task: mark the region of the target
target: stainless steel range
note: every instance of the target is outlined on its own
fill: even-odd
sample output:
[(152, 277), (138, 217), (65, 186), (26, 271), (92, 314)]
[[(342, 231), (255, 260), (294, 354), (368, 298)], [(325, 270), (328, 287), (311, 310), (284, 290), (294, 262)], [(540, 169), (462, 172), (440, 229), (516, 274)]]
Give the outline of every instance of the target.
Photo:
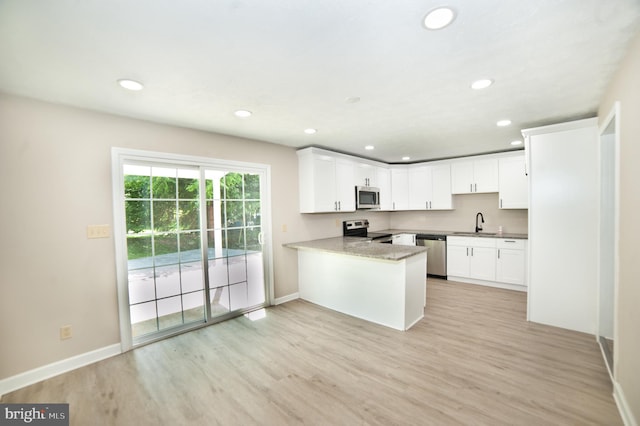
[(391, 243), (391, 238), (392, 234), (388, 233), (372, 233), (368, 232), (369, 222), (367, 219), (359, 219), (353, 220), (343, 221), (343, 236), (348, 237), (359, 237), (369, 239), (376, 242), (383, 243)]

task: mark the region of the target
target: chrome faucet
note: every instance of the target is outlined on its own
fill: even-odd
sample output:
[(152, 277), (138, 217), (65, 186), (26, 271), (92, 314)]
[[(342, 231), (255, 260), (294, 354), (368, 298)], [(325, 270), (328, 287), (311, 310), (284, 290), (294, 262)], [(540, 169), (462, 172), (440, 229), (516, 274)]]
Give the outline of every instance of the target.
[[(478, 212), (476, 216), (476, 224), (475, 231), (476, 233), (483, 230), (482, 225), (483, 222), (484, 224), (484, 218), (482, 213), (480, 212)], [(481, 222), (479, 226), (478, 222), (478, 219), (480, 216)]]

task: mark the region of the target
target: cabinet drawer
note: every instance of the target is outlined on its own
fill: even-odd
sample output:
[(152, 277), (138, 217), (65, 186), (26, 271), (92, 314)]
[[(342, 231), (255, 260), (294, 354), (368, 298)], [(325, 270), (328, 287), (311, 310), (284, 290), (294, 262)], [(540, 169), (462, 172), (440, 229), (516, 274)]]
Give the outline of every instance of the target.
[(448, 245), (456, 246), (477, 247), (496, 248), (496, 239), (487, 237), (464, 237), (448, 236), (447, 241)]
[(527, 240), (521, 239), (510, 239), (507, 238), (503, 239), (497, 239), (497, 248), (502, 249), (506, 249), (525, 250), (526, 246)]

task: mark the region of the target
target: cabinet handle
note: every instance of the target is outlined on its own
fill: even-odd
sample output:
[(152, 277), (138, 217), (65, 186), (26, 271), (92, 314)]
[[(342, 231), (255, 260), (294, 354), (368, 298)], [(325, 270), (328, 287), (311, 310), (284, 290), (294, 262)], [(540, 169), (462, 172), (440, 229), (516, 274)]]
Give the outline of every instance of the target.
[(425, 209), (429, 209), (429, 202), (427, 201), (425, 201)]
[(466, 256), (469, 256), (469, 249), (467, 246), (466, 251)]
[(477, 192), (477, 184), (478, 183), (474, 184), (475, 189), (474, 192)]
[(502, 242), (509, 243), (516, 243), (516, 241), (514, 240), (505, 240)]
[(429, 201), (429, 209), (433, 208), (432, 207), (432, 203), (433, 202)]
[(393, 204), (393, 210), (395, 210), (395, 202), (391, 203)]
[(471, 256), (473, 256), (473, 246), (471, 249)]
[(338, 209), (340, 212), (341, 208), (341, 201), (338, 201)]
[(501, 198), (500, 200), (500, 208), (502, 208), (503, 204), (503, 202)]
[(473, 184), (470, 184), (470, 192), (473, 192)]
[(338, 205), (336, 200), (334, 203), (334, 210), (337, 211), (338, 209)]
[(497, 258), (500, 259), (500, 249), (498, 249)]

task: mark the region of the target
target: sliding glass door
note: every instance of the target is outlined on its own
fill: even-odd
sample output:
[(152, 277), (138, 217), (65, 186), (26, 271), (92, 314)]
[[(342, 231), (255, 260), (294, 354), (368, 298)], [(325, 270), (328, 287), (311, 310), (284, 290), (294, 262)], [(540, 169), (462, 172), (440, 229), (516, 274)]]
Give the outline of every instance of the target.
[(266, 258), (264, 251), (265, 183), (266, 171), (254, 168), (232, 167), (223, 163), (212, 166), (206, 162), (177, 162), (141, 160), (139, 156), (122, 154), (118, 157), (120, 194), (117, 200), (122, 218), (121, 243), (119, 276), (123, 279), (126, 271), (126, 286), (120, 285), (120, 294), (121, 317), (128, 325), (127, 333), (132, 346), (216, 321), (235, 316), (267, 304)]

